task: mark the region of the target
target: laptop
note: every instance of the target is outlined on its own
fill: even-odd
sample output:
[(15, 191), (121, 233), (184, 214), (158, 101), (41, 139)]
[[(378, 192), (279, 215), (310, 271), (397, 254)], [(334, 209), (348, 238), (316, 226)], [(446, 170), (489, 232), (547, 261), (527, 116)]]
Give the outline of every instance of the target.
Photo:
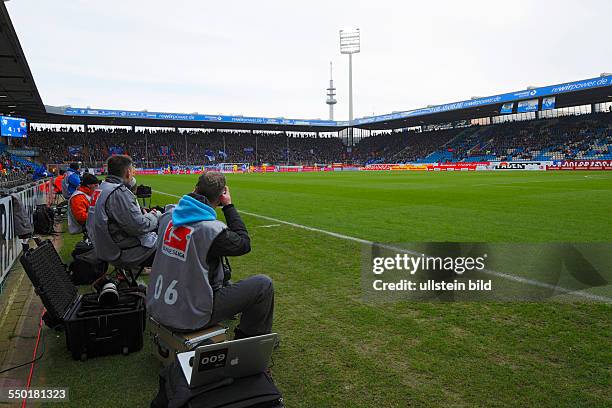
[(189, 388), (192, 388), (225, 380), (249, 376), (265, 371), (268, 366), (277, 337), (276, 333), (275, 333), (201, 346), (194, 350), (176, 354)]

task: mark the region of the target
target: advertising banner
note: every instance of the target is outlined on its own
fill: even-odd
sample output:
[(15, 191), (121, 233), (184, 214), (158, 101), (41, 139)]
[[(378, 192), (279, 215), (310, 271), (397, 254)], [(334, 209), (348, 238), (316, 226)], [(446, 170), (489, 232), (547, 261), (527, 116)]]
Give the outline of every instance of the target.
[(547, 170), (547, 167), (552, 164), (552, 161), (519, 161), (515, 162), (490, 162), (490, 170), (501, 171), (543, 171)]
[(490, 170), (490, 162), (457, 162), (455, 163), (448, 163), (442, 164), (436, 163), (427, 165), (427, 171), (467, 171), (486, 170)]
[(374, 171), (391, 170), (393, 166), (393, 164), (369, 164), (364, 167), (363, 170), (370, 171)]
[[(13, 201), (11, 195), (0, 198), (0, 280), (1, 285), (21, 252), (22, 248), (19, 238), (15, 236), (14, 231), (13, 208)], [(49, 203), (53, 198), (51, 192), (51, 184), (48, 180), (43, 182), (29, 187), (21, 191), (14, 193), (20, 200), (26, 213), (31, 221), (37, 204)]]
[(500, 110), (500, 114), (512, 114), (514, 106), (514, 104), (512, 101), (511, 103), (507, 103), (503, 104)]
[(1, 264), (0, 269), (0, 284), (4, 281), (5, 277), (17, 258), (20, 247), (17, 239), (15, 239), (14, 233), (13, 210), (13, 206), (11, 196), (0, 198), (0, 221), (1, 225), (0, 232), (2, 239), (0, 242), (0, 260)]
[(163, 170), (159, 169), (137, 169), (136, 174), (139, 175), (152, 175), (163, 174)]
[(544, 98), (543, 99), (542, 106), (542, 110), (550, 110), (555, 109), (556, 102), (556, 98), (554, 97), (546, 97)]
[(518, 102), (517, 109), (517, 113), (521, 113), (534, 112), (538, 110), (538, 102), (537, 98), (532, 100), (522, 101)]
[(427, 164), (372, 164), (364, 167), (359, 168), (360, 170), (371, 171), (391, 171), (389, 170), (398, 171), (427, 171)]
[(35, 157), (39, 156), (39, 149), (35, 148), (10, 148), (6, 150), (7, 152), (16, 156), (23, 157)]
[(281, 173), (290, 172), (297, 172), (300, 170), (299, 166), (278, 166), (278, 172), (283, 172)]
[(470, 163), (466, 164), (462, 163), (454, 163), (450, 164), (436, 164), (427, 166), (427, 171), (476, 171), (477, 163)]
[(584, 160), (580, 161), (556, 161), (547, 166), (547, 170), (612, 170), (612, 160)]

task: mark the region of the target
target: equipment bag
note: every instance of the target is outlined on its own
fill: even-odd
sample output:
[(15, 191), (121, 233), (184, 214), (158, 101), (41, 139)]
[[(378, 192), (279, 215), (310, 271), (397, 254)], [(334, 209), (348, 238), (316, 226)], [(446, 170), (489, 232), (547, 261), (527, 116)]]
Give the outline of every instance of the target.
[(108, 263), (97, 259), (93, 245), (89, 240), (82, 240), (77, 243), (71, 254), (73, 258), (73, 260), (68, 267), (71, 280), (76, 285), (87, 285), (91, 284), (101, 276), (106, 273), (108, 267)]
[(49, 206), (45, 205), (37, 205), (33, 215), (34, 233), (41, 235), (48, 235), (55, 234), (54, 227), (54, 212)]
[(159, 392), (151, 404), (150, 408), (285, 408), (282, 395), (274, 383), (272, 378), (266, 373), (262, 373), (252, 376), (234, 379), (231, 384), (211, 389), (211, 384), (192, 389), (189, 388), (179, 363), (175, 359), (175, 362), (161, 371), (159, 381)]

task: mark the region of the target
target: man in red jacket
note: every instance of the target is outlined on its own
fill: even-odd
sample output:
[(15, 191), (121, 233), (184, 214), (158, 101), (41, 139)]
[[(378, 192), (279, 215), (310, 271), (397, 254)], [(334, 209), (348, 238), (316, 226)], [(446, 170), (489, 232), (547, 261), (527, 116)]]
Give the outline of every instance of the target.
[(100, 181), (93, 175), (89, 173), (85, 173), (78, 188), (69, 199), (68, 226), (69, 232), (72, 234), (77, 234), (83, 232), (87, 217), (92, 195), (98, 186)]
[(63, 179), (65, 176), (65, 171), (63, 170), (59, 170), (59, 175), (57, 176), (53, 179), (54, 193), (57, 194), (61, 194), (62, 190), (62, 183)]

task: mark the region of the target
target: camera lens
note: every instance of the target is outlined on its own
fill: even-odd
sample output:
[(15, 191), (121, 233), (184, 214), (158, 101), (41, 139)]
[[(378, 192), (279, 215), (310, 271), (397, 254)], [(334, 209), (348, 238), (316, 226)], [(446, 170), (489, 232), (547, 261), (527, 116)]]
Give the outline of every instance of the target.
[(119, 299), (119, 295), (116, 284), (112, 282), (107, 282), (102, 288), (99, 295), (98, 302), (103, 305), (108, 306), (116, 305)]

